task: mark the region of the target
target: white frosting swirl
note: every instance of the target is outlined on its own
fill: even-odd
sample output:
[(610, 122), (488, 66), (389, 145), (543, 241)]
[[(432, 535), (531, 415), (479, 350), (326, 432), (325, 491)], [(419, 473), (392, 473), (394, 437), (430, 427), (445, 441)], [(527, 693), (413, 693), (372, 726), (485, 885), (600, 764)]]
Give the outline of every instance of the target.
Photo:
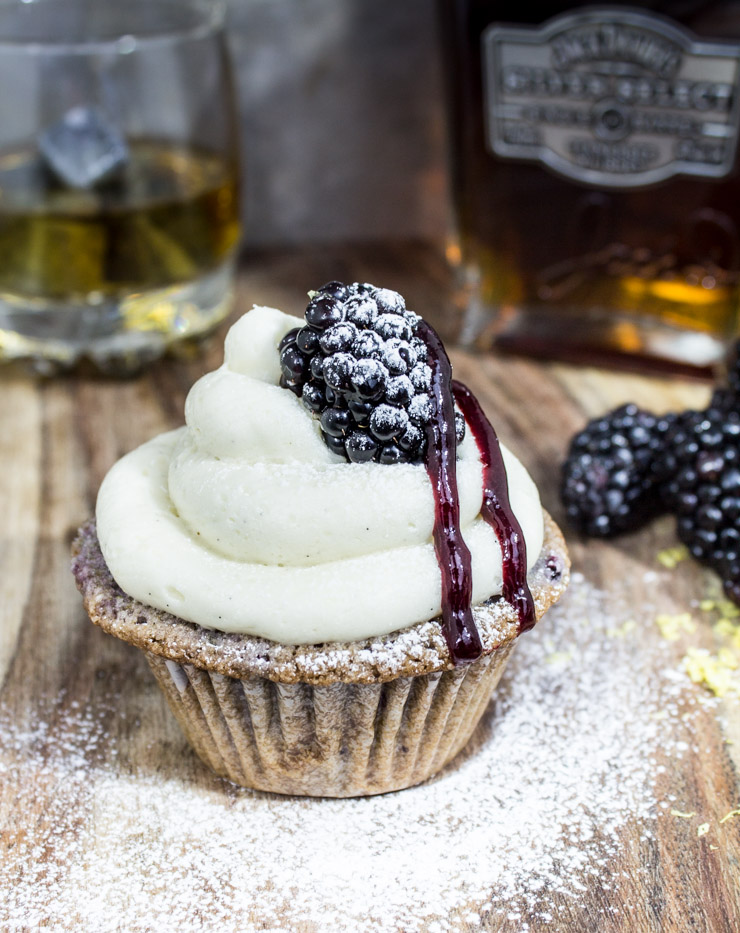
[[(127, 455), (112, 468), (102, 484), (97, 503), (98, 535), (105, 560), (119, 586), (136, 599), (206, 627), (262, 636), (287, 644), (356, 640), (384, 634), (438, 615), (441, 609), (441, 577), (432, 541), (434, 506), (431, 484), (423, 464), (350, 464), (331, 453), (322, 440), (318, 424), (293, 394), (280, 388), (277, 343), (301, 321), (273, 309), (256, 307), (230, 328), (223, 367), (201, 378), (189, 392), (185, 409), (187, 427), (160, 436)], [(502, 591), (501, 552), (494, 532), (479, 515), (482, 498), (482, 468), (470, 430), (458, 451), (457, 468), (462, 532), (472, 554), (473, 598), (476, 603)], [(531, 568), (543, 543), (542, 512), (536, 487), (520, 463), (503, 448), (512, 507), (522, 526)]]

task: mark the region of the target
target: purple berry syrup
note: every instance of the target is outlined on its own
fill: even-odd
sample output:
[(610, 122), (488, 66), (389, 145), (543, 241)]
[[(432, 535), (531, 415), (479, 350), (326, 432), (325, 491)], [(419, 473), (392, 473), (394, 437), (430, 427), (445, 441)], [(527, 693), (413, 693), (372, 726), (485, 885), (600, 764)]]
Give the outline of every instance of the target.
[(482, 654), (482, 644), (472, 614), (472, 580), (470, 552), (462, 536), (459, 521), (459, 502), (456, 473), (456, 446), (454, 408), (451, 386), (451, 365), (440, 339), (434, 330), (422, 320), (416, 330), (428, 346), (428, 362), (432, 372), (431, 393), (434, 404), (434, 415), (426, 426), (427, 439), (426, 468), (432, 484), (435, 503), (435, 517), (433, 533), (436, 554), (442, 577), (442, 607), (443, 629), (451, 657), (455, 665), (472, 662)]
[[(427, 439), (426, 467), (432, 486), (435, 503), (434, 544), (442, 578), (442, 607), (443, 629), (453, 663), (458, 666), (475, 660), (482, 654), (482, 644), (472, 615), (472, 580), (470, 552), (461, 534), (456, 469), (456, 447), (453, 390), (450, 363), (439, 336), (425, 321), (419, 321), (417, 331), (428, 347), (428, 362), (432, 371), (431, 391), (435, 412), (426, 427)], [(483, 517), (494, 529), (501, 547), (503, 559), (503, 597), (517, 609), (520, 632), (532, 628), (536, 621), (533, 600), (526, 581), (526, 547), (519, 523), (511, 511), (505, 470), (496, 434), (475, 398), (465, 386), (458, 382), (454, 384), (455, 396), (478, 445), (484, 469), (484, 495), (481, 511)]]
[(527, 569), (526, 543), (519, 523), (511, 508), (509, 497), (507, 476), (497, 435), (473, 393), (462, 383), (453, 380), (452, 389), (455, 399), (469, 426), (477, 443), (484, 469), (484, 495), (480, 514), (494, 529), (501, 548), (503, 565), (503, 598), (517, 610), (520, 633), (532, 629), (536, 623), (534, 601), (526, 579)]

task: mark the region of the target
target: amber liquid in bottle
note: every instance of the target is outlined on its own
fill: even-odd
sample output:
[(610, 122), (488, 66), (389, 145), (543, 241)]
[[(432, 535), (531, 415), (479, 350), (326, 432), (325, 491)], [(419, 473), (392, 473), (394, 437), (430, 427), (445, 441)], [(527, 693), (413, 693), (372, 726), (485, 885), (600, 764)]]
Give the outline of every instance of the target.
[[(443, 0), (442, 16), (451, 118), (453, 196), (458, 231), (448, 250), (458, 268), (465, 305), (462, 340), (542, 356), (700, 372), (710, 370), (737, 331), (740, 290), (740, 176), (736, 160), (738, 50), (740, 46), (740, 4), (723, 2), (572, 4)], [(517, 32), (511, 41), (495, 29), (531, 27), (522, 42)], [(499, 58), (487, 59), (495, 39)], [(541, 31), (547, 22), (557, 22), (547, 35)], [(539, 50), (530, 53), (528, 36)]]

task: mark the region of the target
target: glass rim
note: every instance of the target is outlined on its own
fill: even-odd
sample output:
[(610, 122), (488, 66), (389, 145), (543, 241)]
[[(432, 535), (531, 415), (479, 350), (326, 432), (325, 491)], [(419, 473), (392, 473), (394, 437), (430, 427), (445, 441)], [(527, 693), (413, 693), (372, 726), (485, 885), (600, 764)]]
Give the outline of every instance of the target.
[[(131, 6), (138, 5), (148, 9), (167, 8), (191, 10), (197, 17), (197, 21), (167, 28), (155, 33), (141, 33), (134, 29), (122, 31), (119, 35), (101, 38), (71, 39), (50, 37), (46, 38), (16, 38), (4, 34), (0, 23), (0, 51), (21, 51), (25, 53), (47, 53), (51, 54), (78, 53), (91, 54), (103, 52), (118, 54), (127, 54), (143, 48), (206, 38), (222, 29), (226, 16), (226, 0), (135, 0)], [(79, 5), (80, 0), (0, 0), (0, 16), (11, 11), (43, 7), (61, 9), (65, 6)], [(129, 7), (130, 0), (124, 0)]]

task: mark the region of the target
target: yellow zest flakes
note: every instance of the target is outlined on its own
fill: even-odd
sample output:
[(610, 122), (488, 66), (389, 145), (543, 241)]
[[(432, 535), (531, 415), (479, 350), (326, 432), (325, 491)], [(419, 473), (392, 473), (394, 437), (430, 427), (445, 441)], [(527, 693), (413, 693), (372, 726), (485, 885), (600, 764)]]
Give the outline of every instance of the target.
[(729, 618), (723, 617), (718, 620), (712, 627), (714, 633), (719, 636), (733, 638), (738, 627)]
[(723, 817), (719, 820), (720, 824), (723, 824), (730, 819), (736, 816), (740, 816), (740, 809), (736, 809), (729, 812)]
[(655, 621), (664, 639), (668, 641), (675, 641), (679, 639), (682, 633), (694, 633), (696, 630), (696, 625), (692, 617), (688, 612), (683, 614), (671, 615), (663, 614), (656, 617)]
[(720, 847), (713, 844), (710, 844), (709, 848), (712, 850), (718, 850), (719, 848)]
[(624, 622), (621, 626), (608, 628), (606, 632), (607, 636), (611, 638), (618, 638), (623, 639), (637, 628), (637, 622), (631, 618)]
[(684, 819), (688, 819), (692, 818), (696, 815), (696, 811), (686, 812), (680, 811), (676, 809), (673, 809), (669, 812), (672, 816)]
[(728, 600), (724, 600), (717, 603), (717, 609), (723, 617), (731, 619), (740, 619), (740, 608), (730, 601)]
[(697, 837), (701, 837), (705, 835), (709, 832), (710, 826), (709, 822), (706, 822), (699, 825), (697, 829)]
[(689, 557), (689, 552), (685, 546), (676, 546), (661, 550), (657, 555), (658, 562), (664, 567), (668, 569), (673, 569), (682, 561)]
[(683, 660), (684, 669), (694, 683), (706, 685), (716, 696), (721, 697), (738, 690), (738, 681), (733, 677), (733, 673), (737, 668), (737, 662), (731, 652), (732, 663), (728, 665), (726, 653), (723, 657), (711, 655), (706, 649), (689, 648)]
[(715, 655), (704, 649), (690, 648), (683, 660), (684, 668), (694, 682), (703, 684), (719, 697), (732, 693), (736, 695), (740, 694), (740, 676), (736, 672), (740, 671), (740, 608), (726, 599), (712, 599), (708, 598), (699, 603), (699, 608), (708, 612), (716, 612), (717, 616), (712, 628), (718, 647)]
[(731, 619), (725, 617), (718, 620), (713, 626), (713, 631), (717, 636), (726, 640), (732, 648), (740, 653), (740, 623), (733, 622)]

